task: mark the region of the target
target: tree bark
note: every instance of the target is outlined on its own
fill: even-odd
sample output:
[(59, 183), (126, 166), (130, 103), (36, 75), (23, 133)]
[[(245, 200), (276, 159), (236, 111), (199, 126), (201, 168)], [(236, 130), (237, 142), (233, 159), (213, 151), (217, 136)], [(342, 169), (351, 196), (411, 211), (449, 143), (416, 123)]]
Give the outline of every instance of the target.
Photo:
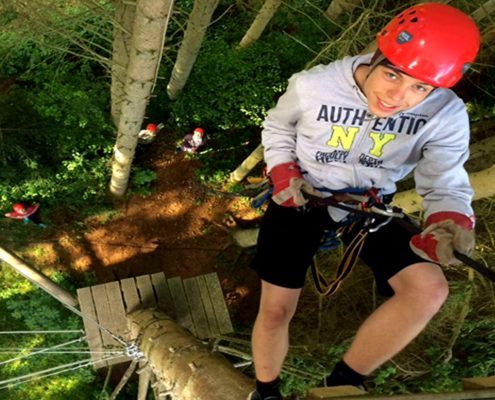
[(118, 128), (121, 113), (121, 109), (125, 96), (124, 90), (130, 51), (133, 24), (135, 16), (136, 4), (129, 4), (120, 0), (114, 1), (115, 7), (115, 19), (113, 37), (112, 66), (111, 67), (111, 115), (114, 125)]
[[(475, 192), (474, 196), (474, 200), (477, 200), (495, 195), (495, 164), (489, 168), (470, 174), (469, 176), (471, 184)], [(412, 213), (420, 211), (423, 209), (422, 200), (421, 196), (418, 195), (414, 189), (411, 189), (397, 194), (394, 198), (393, 205), (400, 207), (407, 213)]]
[(263, 152), (263, 146), (260, 144), (242, 163), (238, 168), (230, 174), (230, 182), (241, 182), (258, 163), (263, 160), (264, 153)]
[(171, 100), (176, 100), (184, 87), (191, 72), (201, 46), (205, 34), (212, 17), (214, 11), (218, 4), (219, 0), (195, 0), (193, 9), (190, 15), (184, 37), (178, 52), (177, 58), (167, 88), (168, 95)]
[(157, 310), (145, 309), (147, 310), (139, 310), (128, 315), (128, 324), (132, 337), (136, 339), (136, 344), (143, 353), (157, 380), (157, 384), (167, 388), (165, 392), (173, 398), (184, 400), (222, 400), (245, 399), (250, 391), (252, 381), (233, 367), (231, 363), (221, 355), (212, 353), (208, 348), (184, 329), (179, 326), (168, 316)]
[(325, 12), (324, 15), (331, 19), (337, 19), (344, 11), (351, 12), (360, 2), (360, 0), (332, 0), (329, 6)]
[(163, 38), (167, 28), (168, 19), (174, 0), (136, 0), (136, 12), (131, 42), (131, 47), (124, 91), (126, 95), (120, 110), (121, 114), (119, 120), (117, 137), (112, 164), (112, 176), (110, 184), (110, 193), (117, 197), (121, 197), (126, 193), (132, 163), (140, 129), (155, 80), (160, 61), (163, 45)]
[(0, 260), (6, 263), (34, 284), (39, 287), (62, 303), (74, 307), (78, 306), (78, 300), (66, 290), (59, 286), (37, 270), (28, 265), (14, 254), (1, 247), (0, 248)]
[(241, 40), (239, 46), (243, 48), (247, 47), (257, 40), (258, 40), (261, 35), (266, 27), (268, 23), (274, 15), (281, 4), (283, 0), (266, 0), (250, 27), (244, 36)]

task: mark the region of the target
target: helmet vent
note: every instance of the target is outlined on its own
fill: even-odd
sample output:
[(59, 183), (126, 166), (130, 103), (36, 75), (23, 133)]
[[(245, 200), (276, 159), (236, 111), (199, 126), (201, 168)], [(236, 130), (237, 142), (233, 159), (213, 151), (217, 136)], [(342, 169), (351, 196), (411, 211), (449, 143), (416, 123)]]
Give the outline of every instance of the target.
[(411, 19), (410, 22), (415, 23), (419, 21), (420, 20), (416, 17), (415, 17)]
[(400, 25), (404, 24), (405, 20), (406, 19), (400, 19), (398, 23)]

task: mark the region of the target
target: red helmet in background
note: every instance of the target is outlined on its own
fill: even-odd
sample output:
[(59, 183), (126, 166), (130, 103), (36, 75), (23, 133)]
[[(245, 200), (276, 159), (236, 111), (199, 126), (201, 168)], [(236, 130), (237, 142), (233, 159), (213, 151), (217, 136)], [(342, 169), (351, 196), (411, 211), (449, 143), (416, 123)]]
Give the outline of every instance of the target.
[(157, 125), (152, 123), (151, 123), (146, 126), (146, 130), (147, 130), (154, 133), (157, 129)]
[(203, 137), (204, 133), (204, 130), (202, 128), (198, 127), (199, 128), (195, 128), (193, 132), (194, 134), (198, 134), (201, 137)]
[(471, 18), (454, 7), (438, 3), (425, 3), (408, 8), (390, 21), (377, 35), (377, 46), (384, 56), (395, 66), (409, 75), (433, 86), (446, 88), (454, 86), (461, 78), (475, 59), (480, 45), (480, 36), (478, 28)]
[(26, 211), (26, 206), (22, 203), (14, 203), (12, 207), (14, 211), (20, 214), (26, 214), (27, 210)]

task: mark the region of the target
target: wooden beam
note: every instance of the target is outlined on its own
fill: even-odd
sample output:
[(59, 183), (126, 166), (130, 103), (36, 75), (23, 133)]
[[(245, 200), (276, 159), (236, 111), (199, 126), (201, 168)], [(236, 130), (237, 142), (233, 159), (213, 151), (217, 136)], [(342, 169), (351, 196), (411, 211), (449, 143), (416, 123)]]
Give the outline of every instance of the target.
[(182, 400), (241, 400), (246, 399), (253, 386), (252, 380), (234, 368), (230, 361), (218, 353), (212, 352), (207, 345), (203, 343), (173, 321), (170, 317), (158, 310), (147, 309), (134, 312), (128, 315), (129, 326), (132, 338), (136, 338), (136, 343), (154, 372), (158, 383), (169, 390), (170, 397)]
[[(474, 390), (459, 392), (435, 393), (420, 393), (397, 395), (373, 395), (367, 393), (363, 395), (345, 395), (331, 396), (316, 398), (319, 400), (348, 400), (352, 399), (361, 400), (464, 400), (487, 399), (495, 399), (495, 389), (487, 389), (483, 390)], [(314, 397), (304, 397), (299, 400), (314, 400)], [(333, 388), (325, 388), (329, 390)]]
[(61, 287), (56, 284), (40, 272), (27, 264), (22, 260), (11, 252), (0, 246), (0, 260), (3, 261), (34, 284), (55, 298), (62, 303), (74, 307), (78, 306), (78, 299)]
[(482, 377), (464, 378), (462, 381), (464, 391), (465, 390), (471, 390), (486, 389), (490, 388), (491, 389), (495, 389), (495, 376), (492, 376), (488, 377)]

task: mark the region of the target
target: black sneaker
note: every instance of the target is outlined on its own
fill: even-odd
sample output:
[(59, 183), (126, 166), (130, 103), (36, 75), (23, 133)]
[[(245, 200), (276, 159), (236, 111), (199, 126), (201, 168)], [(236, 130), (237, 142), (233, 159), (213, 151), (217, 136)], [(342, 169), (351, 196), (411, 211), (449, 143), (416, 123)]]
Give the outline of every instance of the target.
[(263, 398), (261, 396), (257, 391), (252, 391), (248, 396), (247, 400), (282, 400), (282, 397), (278, 396), (271, 396)]

